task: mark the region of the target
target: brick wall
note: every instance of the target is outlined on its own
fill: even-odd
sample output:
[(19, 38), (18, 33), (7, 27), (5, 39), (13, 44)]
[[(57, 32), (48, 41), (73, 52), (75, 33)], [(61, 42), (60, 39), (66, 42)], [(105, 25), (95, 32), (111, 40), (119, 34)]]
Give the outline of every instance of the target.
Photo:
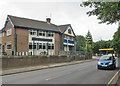
[(58, 53), (60, 49), (60, 34), (56, 33), (55, 34), (55, 55), (58, 55)]
[(28, 52), (28, 30), (26, 29), (16, 28), (17, 40), (17, 52)]
[(60, 63), (73, 61), (77, 60), (76, 61), (80, 60), (84, 60), (91, 59), (91, 57), (87, 56), (87, 58), (84, 54), (84, 56), (75, 56), (71, 57), (63, 56), (49, 56), (51, 57), (43, 56), (23, 56), (25, 57), (21, 56), (7, 56), (9, 57), (6, 56), (2, 58), (2, 68), (3, 70), (6, 69), (19, 68), (33, 66), (43, 65), (47, 65), (53, 63), (51, 64), (56, 63)]
[(8, 58), (4, 57), (2, 59), (2, 67), (3, 71), (4, 69), (19, 68), (31, 66), (43, 65), (47, 65), (52, 63), (56, 63), (67, 62), (71, 60), (67, 57), (57, 57), (59, 56), (50, 57), (42, 56), (44, 57), (40, 56), (36, 56), (32, 57), (34, 56), (21, 57), (23, 56), (19, 57), (21, 56), (17, 57), (12, 57), (14, 56)]
[[(6, 24), (5, 29), (4, 36), (2, 38), (2, 44), (4, 47), (4, 53), (5, 51), (8, 55), (12, 55), (12, 51), (14, 51), (14, 28), (11, 22), (10, 23), (10, 27), (6, 27), (8, 26)], [(7, 50), (7, 46), (6, 43), (11, 41), (12, 47), (12, 49), (11, 50)], [(7, 30), (10, 29), (12, 30), (12, 34), (9, 36), (7, 36)], [(7, 19), (8, 21), (10, 20), (8, 19)]]

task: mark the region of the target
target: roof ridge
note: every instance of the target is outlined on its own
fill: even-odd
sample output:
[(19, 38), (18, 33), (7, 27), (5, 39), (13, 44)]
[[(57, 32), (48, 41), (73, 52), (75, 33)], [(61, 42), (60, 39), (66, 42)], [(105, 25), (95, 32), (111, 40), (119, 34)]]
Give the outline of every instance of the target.
[[(23, 19), (34, 21), (40, 22), (47, 23), (46, 21), (42, 21), (33, 19), (22, 17), (15, 16), (9, 15), (7, 16), (9, 17), (13, 17)], [(56, 26), (58, 26), (52, 23), (49, 23)]]

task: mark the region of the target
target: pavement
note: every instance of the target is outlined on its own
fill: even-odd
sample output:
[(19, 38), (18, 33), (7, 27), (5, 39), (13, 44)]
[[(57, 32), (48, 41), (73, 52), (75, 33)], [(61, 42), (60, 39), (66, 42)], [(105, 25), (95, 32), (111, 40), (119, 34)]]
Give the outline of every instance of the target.
[[(117, 59), (117, 69), (115, 70), (98, 70), (96, 66), (97, 62), (96, 60), (92, 61), (88, 60), (88, 62), (83, 61), (81, 64), (81, 62), (74, 62), (77, 64), (71, 65), (69, 65), (65, 63), (66, 65), (67, 66), (63, 66), (57, 67), (49, 68), (42, 70), (32, 71), (20, 73), (9, 75), (2, 76), (2, 84), (106, 84), (106, 86), (109, 82), (118, 71), (120, 67), (120, 58), (119, 61)], [(75, 63), (73, 62), (71, 62), (71, 64)]]
[(29, 67), (19, 68), (15, 69), (3, 70), (1, 74), (0, 72), (0, 75), (5, 76), (3, 75), (8, 75), (13, 74), (25, 72), (34, 71), (44, 69), (58, 67), (70, 65), (77, 64), (85, 62), (93, 61), (93, 59), (91, 59), (89, 60), (75, 61), (70, 62), (58, 63), (51, 64), (45, 65), (35, 66)]
[(120, 76), (117, 83), (118, 86), (120, 86)]

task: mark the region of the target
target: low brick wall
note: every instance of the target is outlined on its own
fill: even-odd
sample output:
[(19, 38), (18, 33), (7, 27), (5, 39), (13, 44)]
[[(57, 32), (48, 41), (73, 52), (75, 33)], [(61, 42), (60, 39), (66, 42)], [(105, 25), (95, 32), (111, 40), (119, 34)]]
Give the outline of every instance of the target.
[(8, 57), (3, 57), (2, 60), (2, 67), (3, 71), (4, 69), (19, 68), (32, 66), (43, 65), (47, 65), (53, 63), (59, 63), (72, 61), (77, 60), (85, 60), (85, 57), (73, 57), (59, 56), (53, 56), (49, 57), (45, 56), (28, 56), (24, 57), (20, 56), (18, 57), (10, 56)]

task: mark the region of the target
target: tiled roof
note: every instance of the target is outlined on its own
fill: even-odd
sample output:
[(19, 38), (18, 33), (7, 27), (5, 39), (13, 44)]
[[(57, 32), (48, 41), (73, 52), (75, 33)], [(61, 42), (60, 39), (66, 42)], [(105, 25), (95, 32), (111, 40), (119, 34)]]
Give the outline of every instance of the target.
[(70, 24), (64, 25), (60, 25), (60, 26), (52, 24), (53, 23), (49, 23), (42, 21), (41, 21), (30, 19), (13, 16), (9, 15), (8, 16), (12, 22), (15, 26), (26, 27), (34, 28), (46, 30), (56, 31), (62, 33), (68, 28), (69, 25), (70, 27)]

